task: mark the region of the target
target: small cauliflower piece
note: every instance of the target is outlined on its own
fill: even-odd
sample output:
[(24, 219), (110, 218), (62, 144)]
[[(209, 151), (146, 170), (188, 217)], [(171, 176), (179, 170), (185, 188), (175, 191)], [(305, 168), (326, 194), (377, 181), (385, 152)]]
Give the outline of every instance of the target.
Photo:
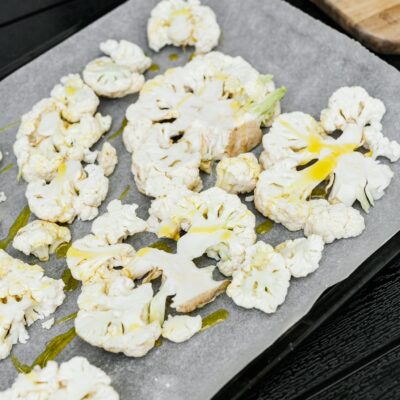
[(41, 323), (42, 328), (49, 330), (54, 325), (55, 321), (54, 317), (51, 318)]
[(37, 366), (30, 372), (26, 374), (19, 374), (16, 380), (10, 388), (4, 392), (0, 392), (0, 399), (7, 400), (48, 400), (64, 399), (77, 400), (119, 400), (118, 394), (111, 386), (111, 379), (100, 369), (90, 364), (86, 358), (82, 357), (75, 357), (59, 365), (54, 361), (48, 361), (45, 367), (41, 368)]
[(133, 204), (130, 205), (126, 204), (122, 204), (120, 200), (112, 200), (107, 207), (107, 212), (96, 218), (93, 222), (91, 230), (94, 235), (110, 244), (120, 243), (128, 237), (140, 232), (144, 232), (147, 228), (147, 223), (136, 216), (136, 211), (139, 205)]
[(97, 160), (100, 166), (103, 168), (104, 174), (107, 177), (111, 175), (113, 173), (116, 166), (118, 162), (117, 152), (115, 148), (109, 143), (105, 142), (102, 147), (102, 148), (97, 157)]
[(216, 186), (226, 191), (226, 192), (235, 194), (252, 192), (255, 188), (261, 170), (256, 157), (251, 153), (246, 153), (230, 158), (226, 157), (219, 162), (216, 168), (217, 179)]
[(75, 320), (75, 328), (78, 335), (84, 340), (94, 346), (103, 348), (107, 351), (117, 353), (121, 352), (130, 357), (142, 357), (153, 348), (161, 333), (161, 328), (158, 321), (150, 321), (149, 314), (149, 306), (154, 294), (150, 282), (135, 288), (132, 280), (125, 277), (117, 277), (109, 283), (101, 282), (82, 287), (82, 292), (78, 299), (79, 312)]
[(307, 238), (301, 238), (293, 240), (287, 240), (276, 247), (275, 250), (282, 255), (285, 261), (286, 265), (292, 276), (297, 278), (304, 277), (313, 272), (319, 267), (319, 263), (322, 257), (322, 253), (324, 248), (324, 242), (320, 236), (316, 235), (311, 235)]
[(51, 92), (51, 97), (63, 104), (66, 106), (62, 108), (61, 113), (63, 118), (72, 123), (79, 122), (84, 115), (93, 115), (96, 111), (99, 104), (99, 100), (93, 90), (83, 82), (79, 74), (69, 74), (61, 79), (61, 84), (56, 85)]
[(194, 335), (200, 331), (202, 326), (202, 320), (201, 316), (194, 316), (181, 315), (173, 316), (169, 315), (167, 320), (164, 323), (162, 327), (162, 336), (167, 339), (171, 341), (176, 343), (180, 343), (188, 340)]
[(62, 280), (57, 280), (44, 276), (43, 269), (37, 265), (30, 265), (10, 256), (4, 251), (0, 249), (0, 359), (6, 358), (9, 354), (13, 345), (18, 342), (22, 343), (26, 343), (29, 338), (29, 336), (25, 326), (29, 326), (39, 319), (43, 319), (53, 313), (59, 305), (63, 302), (65, 295), (63, 290), (64, 284)]
[(49, 258), (49, 254), (53, 254), (57, 247), (62, 243), (69, 242), (71, 239), (71, 235), (69, 229), (47, 221), (37, 220), (30, 223), (19, 230), (13, 240), (13, 247), (27, 255), (33, 254), (35, 256), (41, 261), (47, 261)]
[(166, 45), (183, 46), (194, 46), (197, 53), (207, 53), (217, 46), (221, 32), (214, 13), (210, 7), (201, 5), (200, 0), (161, 0), (152, 11), (147, 27), (149, 47), (155, 51), (158, 51)]
[(232, 280), (227, 289), (227, 295), (238, 305), (245, 308), (255, 308), (267, 313), (274, 313), (279, 305), (284, 302), (289, 286), (291, 274), (286, 267), (284, 258), (269, 245), (260, 241), (246, 249), (246, 255), (245, 260), (240, 269), (234, 271)]
[(8, 199), (7, 198), (4, 192), (0, 192), (0, 203), (4, 202)]

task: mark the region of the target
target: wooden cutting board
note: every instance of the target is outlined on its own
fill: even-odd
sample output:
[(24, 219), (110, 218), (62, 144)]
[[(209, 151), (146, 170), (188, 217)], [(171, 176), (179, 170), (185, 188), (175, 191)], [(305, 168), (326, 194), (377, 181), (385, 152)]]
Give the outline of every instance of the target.
[(391, 54), (400, 54), (400, 0), (310, 0), (323, 10), (353, 36), (370, 48), (380, 53)]

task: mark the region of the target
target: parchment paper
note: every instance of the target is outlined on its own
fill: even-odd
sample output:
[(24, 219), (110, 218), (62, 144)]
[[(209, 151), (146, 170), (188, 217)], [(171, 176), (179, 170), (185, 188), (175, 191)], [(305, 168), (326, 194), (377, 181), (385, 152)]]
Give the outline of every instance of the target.
[[(76, 338), (59, 357), (58, 361), (67, 360), (76, 355), (86, 356), (93, 364), (102, 368), (109, 374), (122, 399), (170, 400), (179, 399), (208, 399), (242, 368), (269, 346), (283, 333), (304, 315), (326, 288), (345, 278), (400, 229), (400, 214), (397, 206), (400, 193), (400, 164), (392, 166), (395, 176), (386, 196), (378, 202), (366, 218), (367, 230), (359, 238), (339, 241), (326, 247), (321, 267), (309, 277), (292, 281), (286, 301), (276, 314), (269, 315), (236, 307), (225, 294), (199, 312), (204, 316), (222, 307), (229, 310), (230, 316), (224, 323), (197, 335), (188, 342), (178, 345), (166, 342), (140, 360), (104, 352)], [(241, 55), (261, 72), (274, 74), (276, 83), (290, 89), (283, 102), (283, 111), (301, 110), (317, 117), (334, 90), (343, 85), (362, 85), (374, 96), (384, 100), (388, 110), (384, 120), (384, 132), (389, 137), (399, 139), (400, 75), (395, 69), (380, 60), (358, 44), (279, 0), (218, 0), (208, 2), (216, 12), (223, 32), (223, 40), (219, 50), (231, 55)], [(190, 55), (171, 48), (163, 50), (161, 54), (155, 54), (146, 47), (146, 24), (149, 13), (158, 0), (136, 1), (132, 0), (109, 14), (13, 74), (0, 84), (0, 127), (16, 120), (42, 98), (48, 96), (52, 87), (67, 73), (80, 72), (88, 61), (100, 55), (98, 48), (100, 41), (110, 38), (131, 40), (141, 45), (160, 67), (162, 71), (171, 66), (185, 63)], [(111, 199), (117, 198), (128, 183), (132, 187), (124, 202), (137, 202), (140, 206), (139, 215), (146, 218), (149, 200), (136, 191), (130, 169), (130, 156), (125, 150), (119, 137), (112, 142), (118, 149), (119, 163), (116, 171), (110, 180), (110, 191), (101, 211)], [(0, 236), (5, 238), (9, 227), (26, 203), (24, 196), (26, 183), (16, 181), (17, 167), (0, 176), (0, 188), (6, 192), (8, 200), (0, 205), (1, 221)], [(43, 349), (46, 341), (71, 327), (72, 321), (45, 331), (38, 322), (29, 329), (31, 337), (27, 344), (14, 346), (13, 352), (23, 361), (30, 363)], [(119, 129), (126, 107), (137, 98), (132, 96), (121, 100), (101, 102), (101, 112), (113, 115), (112, 132)], [(12, 149), (16, 128), (0, 134), (0, 147), (5, 155), (0, 167), (16, 162)], [(9, 359), (0, 363), (0, 389), (4, 390), (15, 380), (16, 373)], [(262, 239), (274, 244), (301, 234), (290, 234), (283, 227), (277, 226)], [(56, 313), (57, 319), (77, 310), (76, 301), (79, 291), (68, 294), (65, 302)], [(52, 260), (42, 265), (50, 277), (60, 277), (65, 266), (64, 260)], [(72, 227), (74, 239), (79, 238), (89, 231), (90, 223), (75, 222)], [(156, 241), (154, 235), (146, 234), (129, 241), (136, 247)], [(34, 263), (34, 258), (27, 258), (9, 247), (10, 253)], [(167, 54), (180, 53), (178, 62), (170, 62)], [(213, 183), (208, 178), (206, 187)]]

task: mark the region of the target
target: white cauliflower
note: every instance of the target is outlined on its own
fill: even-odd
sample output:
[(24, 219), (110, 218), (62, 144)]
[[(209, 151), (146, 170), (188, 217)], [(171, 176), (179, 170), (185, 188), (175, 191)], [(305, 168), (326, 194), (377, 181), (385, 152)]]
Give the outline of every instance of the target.
[(284, 302), (289, 286), (291, 274), (286, 267), (284, 258), (269, 245), (260, 241), (255, 244), (247, 248), (245, 260), (240, 269), (234, 271), (232, 280), (227, 289), (227, 294), (238, 305), (245, 308), (256, 308), (266, 313), (274, 313), (279, 305)]
[(201, 5), (199, 0), (162, 0), (152, 11), (147, 27), (149, 47), (155, 51), (158, 51), (166, 45), (183, 46), (195, 46), (196, 53), (207, 53), (217, 46), (221, 32), (214, 13), (211, 8)]
[(99, 100), (93, 90), (83, 82), (79, 74), (69, 74), (61, 79), (61, 84), (56, 85), (51, 92), (51, 97), (63, 104), (66, 107), (62, 107), (61, 114), (63, 118), (72, 123), (79, 122), (84, 115), (93, 115), (96, 111), (99, 104)]
[(54, 317), (51, 318), (41, 323), (42, 328), (49, 330), (50, 330), (53, 325), (54, 325), (55, 321)]
[(319, 267), (319, 263), (322, 257), (322, 253), (324, 248), (324, 242), (320, 236), (316, 235), (311, 235), (307, 238), (301, 238), (293, 240), (288, 240), (282, 243), (275, 248), (275, 251), (281, 254), (285, 261), (286, 265), (292, 276), (297, 278), (304, 277), (313, 272)]
[(132, 170), (139, 188), (145, 194), (155, 198), (182, 187), (197, 191), (202, 188), (198, 168), (211, 173), (211, 162), (227, 156), (234, 156), (250, 150), (260, 143), (262, 134), (260, 126), (270, 124), (275, 116), (280, 112), (279, 101), (285, 94), (285, 88), (275, 89), (271, 76), (260, 74), (240, 57), (232, 57), (216, 52), (197, 57), (184, 66), (167, 70), (164, 74), (147, 81), (140, 93), (138, 101), (129, 107), (126, 115), (128, 123), (124, 131), (123, 138), (126, 147), (132, 154)]
[(27, 255), (33, 254), (35, 256), (41, 261), (47, 261), (49, 258), (49, 254), (53, 254), (57, 247), (62, 243), (69, 242), (71, 239), (71, 235), (69, 229), (48, 221), (36, 220), (21, 228), (17, 233), (13, 241), (13, 247)]
[(0, 192), (0, 203), (4, 202), (8, 199), (7, 198), (4, 192)]
[(6, 358), (9, 354), (13, 345), (18, 342), (22, 343), (26, 343), (29, 338), (26, 328), (39, 319), (43, 319), (53, 313), (56, 309), (63, 301), (65, 297), (63, 290), (64, 284), (62, 280), (56, 280), (44, 276), (43, 269), (37, 265), (30, 265), (10, 256), (2, 250), (0, 250), (0, 359)]
[(17, 133), (17, 139), (14, 145), (14, 152), (16, 156), (20, 173), (24, 180), (28, 182), (42, 179), (48, 182), (54, 178), (59, 167), (68, 160), (76, 160), (80, 161), (85, 159), (89, 150), (111, 126), (111, 116), (103, 116), (98, 113), (94, 116), (87, 114), (83, 115), (78, 123), (70, 123), (63, 119), (62, 113), (66, 106), (55, 99), (49, 98), (37, 103), (30, 112), (22, 116), (21, 124)]
[(223, 189), (229, 193), (248, 193), (254, 191), (261, 170), (256, 157), (251, 153), (245, 153), (232, 158), (226, 157), (219, 162), (216, 168), (217, 179), (216, 186)]
[(93, 222), (91, 230), (96, 237), (101, 239), (110, 244), (120, 243), (128, 237), (140, 232), (144, 232), (147, 228), (147, 223), (136, 216), (137, 205), (135, 204), (128, 205), (128, 204), (123, 205), (120, 200), (112, 200), (107, 207), (107, 212), (95, 219)]
[(107, 281), (117, 276), (132, 276), (132, 264), (134, 260), (135, 250), (131, 245), (123, 243), (111, 244), (107, 243), (105, 239), (90, 234), (73, 242), (72, 246), (68, 250), (66, 256), (67, 264), (74, 278), (81, 281), (85, 285), (95, 282)]
[(108, 284), (104, 282), (96, 283), (83, 287), (82, 292), (78, 299), (79, 312), (75, 320), (75, 328), (78, 335), (93, 346), (101, 347), (108, 351), (116, 353), (122, 352), (129, 357), (140, 357), (145, 355), (155, 344), (161, 333), (161, 328), (158, 321), (151, 321), (149, 315), (149, 306), (154, 294), (150, 283), (143, 284), (135, 289), (133, 281), (125, 277), (117, 277)]
[(16, 380), (10, 388), (4, 392), (0, 392), (0, 399), (5, 400), (59, 400), (63, 399), (76, 400), (119, 400), (118, 394), (111, 386), (111, 379), (100, 369), (90, 364), (86, 358), (82, 357), (75, 357), (59, 365), (54, 361), (48, 361), (45, 367), (41, 368), (37, 366), (27, 374), (19, 374)]
[(179, 315), (173, 316), (169, 315), (167, 320), (164, 323), (162, 327), (162, 336), (175, 343), (180, 343), (188, 340), (194, 335), (200, 331), (202, 327), (202, 320), (201, 316), (195, 316)]
[(145, 81), (143, 72), (151, 66), (151, 59), (145, 56), (142, 50), (136, 44), (123, 40), (119, 42), (113, 40), (109, 40), (100, 44), (100, 50), (111, 57), (100, 57), (90, 62), (85, 68), (83, 72), (83, 79), (98, 95), (111, 98), (119, 98), (140, 91)]
[(97, 157), (97, 160), (99, 164), (103, 169), (104, 173), (104, 175), (108, 177), (109, 176), (113, 173), (116, 166), (118, 162), (117, 153), (116, 149), (108, 142), (105, 142), (102, 147), (102, 148)]
[(31, 211), (40, 219), (52, 222), (71, 223), (77, 216), (82, 220), (90, 220), (96, 217), (98, 213), (98, 208), (107, 195), (108, 189), (108, 179), (104, 176), (102, 168), (99, 166), (90, 164), (83, 169), (79, 161), (71, 160), (60, 165), (57, 174), (53, 180), (47, 184), (42, 180), (30, 182), (27, 187), (26, 196)]

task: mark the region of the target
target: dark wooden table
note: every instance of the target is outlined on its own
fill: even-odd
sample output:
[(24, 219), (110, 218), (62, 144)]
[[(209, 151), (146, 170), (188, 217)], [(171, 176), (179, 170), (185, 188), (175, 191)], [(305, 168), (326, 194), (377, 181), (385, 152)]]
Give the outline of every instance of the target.
[[(396, 400), (400, 398), (400, 257), (390, 263), (356, 294), (337, 312), (312, 334), (247, 394), (246, 399), (259, 400), (263, 399), (276, 400), (310, 399), (331, 400)], [(0, 78), (28, 61), (32, 56), (48, 49), (108, 11), (124, 0), (0, 0)], [(307, 0), (288, 0), (290, 3), (339, 30), (341, 29)], [(384, 59), (396, 67), (400, 69), (400, 56), (385, 56)]]

